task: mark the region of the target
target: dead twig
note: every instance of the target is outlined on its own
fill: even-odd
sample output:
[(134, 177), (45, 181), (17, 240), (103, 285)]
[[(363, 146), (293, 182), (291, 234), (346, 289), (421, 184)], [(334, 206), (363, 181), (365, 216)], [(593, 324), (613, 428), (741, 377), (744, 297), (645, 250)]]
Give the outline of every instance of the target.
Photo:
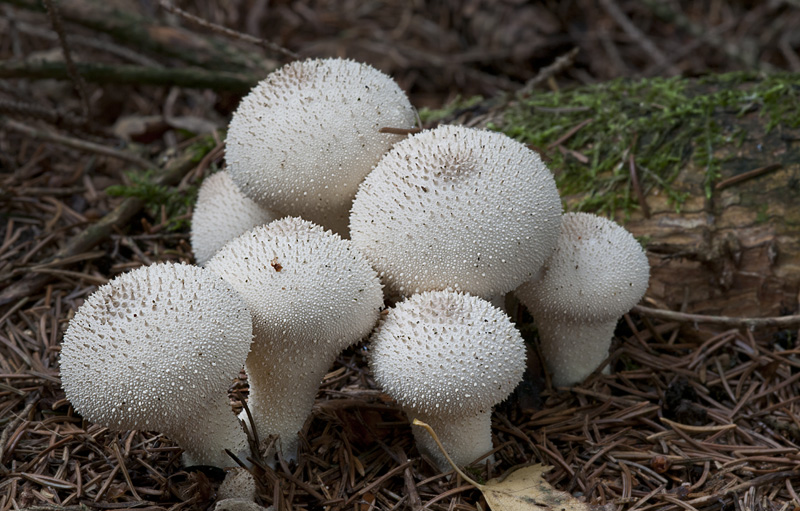
[(747, 180), (767, 173), (782, 168), (781, 163), (775, 163), (742, 173), (723, 180), (719, 182), (714, 186), (715, 190), (720, 190)]
[(668, 321), (672, 321), (684, 323), (714, 324), (729, 327), (739, 327), (752, 329), (767, 328), (771, 327), (780, 328), (788, 328), (800, 326), (800, 315), (794, 315), (774, 317), (756, 318), (741, 318), (721, 316), (713, 316), (678, 312), (651, 308), (638, 305), (631, 310), (641, 315), (652, 317)]
[(51, 132), (40, 130), (14, 120), (0, 118), (0, 128), (10, 129), (26, 135), (33, 138), (50, 141), (64, 146), (69, 147), (83, 151), (107, 156), (131, 163), (144, 169), (153, 168), (153, 165), (148, 161), (134, 154), (128, 152), (122, 151), (103, 145), (88, 141)]
[(193, 23), (217, 33), (236, 39), (242, 40), (249, 43), (259, 46), (269, 51), (275, 52), (293, 59), (299, 58), (298, 54), (269, 41), (246, 34), (237, 31), (208, 21), (187, 12), (175, 6), (168, 0), (159, 0), (159, 5), (168, 12), (175, 14)]
[[(76, 67), (85, 80), (94, 83), (115, 83), (119, 84), (173, 86), (204, 89), (221, 90), (239, 93), (246, 93), (264, 76), (260, 75), (209, 70), (197, 68), (157, 68), (133, 65), (110, 65), (94, 63), (77, 63)], [(0, 62), (0, 78), (61, 79), (69, 78), (68, 71), (64, 63), (56, 62)]]
[(44, 4), (54, 30), (58, 37), (68, 74), (73, 83), (82, 105), (84, 122), (88, 122), (91, 114), (89, 98), (86, 89), (86, 85), (76, 68), (62, 24), (58, 9), (52, 0), (44, 0)]
[[(108, 238), (114, 229), (125, 227), (144, 205), (144, 201), (134, 197), (128, 197), (113, 210), (96, 223), (81, 232), (70, 240), (53, 256), (42, 263), (54, 263), (63, 259), (81, 254), (90, 250), (99, 243)], [(0, 305), (6, 304), (22, 297), (29, 296), (35, 293), (51, 280), (53, 274), (44, 272), (38, 272), (26, 276), (3, 289), (0, 293)], [(202, 157), (205, 153), (199, 154), (192, 152), (186, 152), (168, 163), (163, 170), (153, 181), (158, 185), (173, 185), (179, 182), (182, 177), (196, 166), (198, 157)]]
[(521, 97), (532, 93), (535, 87), (567, 69), (573, 66), (575, 59), (580, 51), (577, 46), (566, 53), (557, 57), (553, 63), (539, 70), (536, 76), (527, 81), (517, 93), (517, 97)]
[(643, 33), (621, 9), (614, 0), (600, 0), (600, 4), (604, 9), (625, 32), (652, 58), (659, 64), (666, 62), (667, 58), (661, 50)]

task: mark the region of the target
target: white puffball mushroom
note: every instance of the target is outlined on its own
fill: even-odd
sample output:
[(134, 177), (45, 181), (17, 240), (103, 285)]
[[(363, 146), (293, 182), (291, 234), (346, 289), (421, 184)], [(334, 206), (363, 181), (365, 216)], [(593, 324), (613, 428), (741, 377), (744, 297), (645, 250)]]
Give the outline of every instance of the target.
[[(379, 386), (399, 403), (411, 420), (417, 418), (433, 427), (448, 453), (457, 465), (464, 466), (493, 449), (491, 435), (491, 411), (493, 406), (506, 398), (521, 381), (525, 366), (525, 348), (523, 339), (507, 315), (486, 300), (467, 294), (448, 291), (432, 291), (414, 295), (390, 309), (371, 336), (369, 347), (369, 365)], [(413, 429), (418, 448), (435, 460), (441, 471), (449, 471), (449, 465), (428, 433), (420, 428)]]
[(224, 479), (217, 492), (217, 500), (234, 499), (242, 499), (254, 502), (256, 498), (256, 494), (257, 488), (255, 480), (251, 473), (247, 469), (240, 467), (229, 469)]
[(246, 195), (266, 207), (310, 220), (345, 234), (350, 206), (359, 184), (384, 153), (403, 136), (378, 132), (381, 127), (413, 128), (415, 121), (414, 111), (405, 94), (391, 77), (368, 65), (345, 59), (310, 59), (290, 63), (267, 76), (244, 98), (232, 117), (226, 140), (226, 161), (233, 180)]
[(228, 243), (207, 263), (207, 267), (227, 280), (243, 297), (253, 316), (254, 343), (245, 365), (250, 385), (249, 405), (260, 441), (265, 442), (269, 435), (278, 435), (284, 458), (295, 459), (299, 432), (311, 411), (317, 389), (336, 357), (343, 349), (367, 336), (377, 321), (383, 302), (381, 286), (376, 273), (348, 241), (310, 222), (294, 217), (288, 217), (254, 229)]
[(154, 430), (163, 433), (183, 448), (185, 465), (235, 466), (235, 462), (223, 451), (229, 449), (243, 460), (249, 455), (247, 437), (229, 403), (227, 391), (245, 361), (252, 338), (252, 319), (243, 301), (231, 287), (218, 276), (199, 267), (185, 264), (161, 263), (136, 269), (116, 277), (89, 296), (70, 322), (63, 340), (60, 359), (62, 387), (75, 410), (86, 419), (114, 430)]
[(203, 266), (225, 243), (257, 226), (266, 224), (279, 218), (278, 214), (254, 202), (239, 191), (226, 170), (214, 174), (205, 179), (200, 187), (191, 225), (191, 244), (197, 263)]
[(643, 249), (631, 233), (611, 220), (588, 213), (566, 213), (563, 218), (561, 234), (555, 251), (546, 264), (539, 280), (527, 282), (514, 291), (518, 298), (531, 312), (538, 328), (543, 357), (552, 374), (554, 386), (569, 386), (579, 383), (592, 373), (607, 356), (617, 321), (638, 302), (647, 290), (649, 278), (649, 264)]
[(456, 126), (443, 125), (410, 137), (395, 145), (381, 160), (363, 182), (353, 203), (350, 220), (351, 239), (378, 272), (391, 295), (406, 296), (423, 291), (451, 289), (489, 298), (506, 293), (532, 277), (552, 252), (558, 237), (562, 209), (554, 178), (537, 154), (504, 134)]
[(243, 468), (234, 468), (229, 470), (223, 482), (220, 486), (217, 492), (217, 501), (213, 511), (259, 511), (272, 510), (273, 506), (265, 508), (256, 503), (256, 484), (255, 480), (250, 472)]

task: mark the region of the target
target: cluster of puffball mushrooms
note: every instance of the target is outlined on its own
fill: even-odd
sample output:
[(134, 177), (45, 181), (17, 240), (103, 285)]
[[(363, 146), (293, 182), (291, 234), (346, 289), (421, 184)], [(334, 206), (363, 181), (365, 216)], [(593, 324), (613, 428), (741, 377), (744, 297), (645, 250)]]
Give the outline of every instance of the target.
[[(320, 382), (342, 350), (368, 337), (368, 362), (377, 384), (413, 418), (432, 424), (455, 463), (464, 466), (492, 451), (491, 408), (512, 393), (525, 369), (525, 348), (521, 334), (498, 303), (512, 290), (532, 314), (538, 328), (543, 356), (555, 386), (575, 385), (592, 373), (606, 359), (617, 320), (640, 300), (647, 288), (650, 266), (634, 236), (612, 221), (585, 213), (563, 213), (554, 178), (537, 153), (501, 133), (447, 124), (409, 136), (382, 132), (381, 127), (414, 129), (416, 114), (403, 91), (390, 77), (367, 65), (340, 59), (295, 61), (270, 74), (245, 97), (231, 119), (226, 141), (226, 170), (208, 177), (200, 190), (190, 237), (198, 265), (159, 263), (120, 275), (88, 297), (68, 324), (60, 359), (63, 388), (76, 411), (91, 421), (115, 429), (157, 430), (181, 445), (186, 465), (236, 466), (226, 449), (244, 461), (250, 456), (246, 428), (265, 444), (271, 436), (286, 461), (298, 456), (298, 434), (311, 411)], [(234, 416), (226, 392), (243, 365), (249, 380), (248, 416)], [(450, 467), (426, 432), (414, 427), (417, 446), (445, 472)]]

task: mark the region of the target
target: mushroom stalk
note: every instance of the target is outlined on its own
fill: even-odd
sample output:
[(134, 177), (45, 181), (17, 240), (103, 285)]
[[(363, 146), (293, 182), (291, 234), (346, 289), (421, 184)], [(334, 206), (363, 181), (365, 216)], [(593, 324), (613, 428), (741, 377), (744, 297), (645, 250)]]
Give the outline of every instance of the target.
[(514, 291), (518, 298), (531, 312), (538, 328), (544, 360), (551, 371), (554, 385), (567, 386), (580, 383), (598, 367), (607, 356), (617, 321), (640, 300), (648, 287), (649, 267), (647, 257), (636, 239), (621, 226), (610, 220), (588, 213), (568, 213), (563, 216), (561, 232), (555, 250), (544, 266), (539, 278), (527, 282)]
[(262, 446), (272, 434), (280, 437), (279, 445), (284, 458), (291, 461), (297, 457), (298, 433), (311, 412), (316, 392), (325, 374), (341, 350), (367, 336), (378, 319), (383, 297), (377, 274), (349, 242), (317, 225), (296, 217), (288, 217), (254, 229), (228, 243), (207, 263), (207, 267), (227, 280), (242, 296), (253, 316), (254, 343), (245, 365), (250, 383), (249, 407)]
[(542, 356), (552, 374), (552, 382), (554, 386), (569, 386), (582, 381), (595, 371), (600, 363), (609, 356), (609, 351), (618, 319), (594, 323), (583, 323), (571, 321), (566, 321), (558, 323), (550, 321), (542, 321), (537, 323), (541, 344)]
[[(423, 413), (404, 408), (410, 422), (415, 418), (425, 422), (433, 428), (446, 451), (456, 465), (460, 467), (465, 466), (494, 449), (491, 434), (491, 409), (466, 416)], [(414, 427), (412, 430), (418, 449), (431, 458), (442, 471), (448, 470), (449, 463), (430, 434), (424, 429)], [(495, 458), (491, 455), (487, 458), (493, 462)], [(463, 441), (469, 439), (468, 443)]]
[[(285, 339), (272, 339), (260, 336), (245, 365), (251, 390), (247, 401), (261, 442), (268, 440), (263, 435), (276, 435), (282, 456), (287, 460), (297, 459), (298, 441), (298, 433), (302, 428), (313, 406), (317, 390), (339, 351), (331, 353), (324, 349), (324, 345), (310, 345), (309, 349), (297, 350), (292, 348), (286, 349)], [(247, 415), (243, 411), (239, 418), (248, 423)], [(314, 348), (323, 348), (317, 352)]]

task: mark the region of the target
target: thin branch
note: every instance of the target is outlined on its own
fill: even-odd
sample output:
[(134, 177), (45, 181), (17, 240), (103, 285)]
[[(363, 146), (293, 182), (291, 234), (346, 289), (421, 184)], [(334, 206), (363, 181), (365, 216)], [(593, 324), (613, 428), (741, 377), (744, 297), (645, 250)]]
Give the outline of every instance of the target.
[(740, 327), (754, 329), (773, 327), (778, 328), (791, 328), (800, 326), (800, 315), (781, 316), (777, 317), (751, 318), (742, 318), (722, 316), (715, 316), (685, 313), (658, 309), (654, 309), (638, 305), (633, 307), (632, 311), (642, 315), (664, 320), (685, 323), (714, 324), (727, 327)]
[[(251, 74), (236, 73), (195, 68), (178, 68), (172, 69), (127, 65), (110, 65), (91, 63), (77, 63), (76, 67), (85, 80), (96, 83), (116, 83), (120, 84), (174, 86), (193, 88), (204, 88), (229, 91), (237, 93), (247, 93), (262, 77)], [(59, 79), (68, 79), (68, 73), (64, 63), (54, 62), (39, 62), (35, 63), (19, 62), (0, 62), (0, 78)]]
[[(88, 251), (109, 237), (114, 230), (123, 228), (129, 224), (131, 219), (143, 208), (145, 202), (138, 198), (130, 197), (122, 201), (116, 208), (101, 219), (72, 238), (53, 256), (43, 263), (55, 263), (59, 261)], [(0, 305), (4, 305), (23, 297), (30, 296), (36, 293), (53, 278), (51, 273), (37, 272), (28, 275), (8, 286), (0, 292)], [(205, 153), (188, 151), (168, 163), (153, 181), (154, 184), (171, 186), (179, 182), (184, 175), (195, 167)]]
[(5, 114), (13, 116), (21, 116), (43, 120), (56, 126), (71, 129), (80, 129), (85, 128), (85, 120), (68, 112), (63, 112), (57, 109), (42, 106), (30, 103), (18, 101), (12, 101), (0, 99), (0, 114)]
[[(119, 45), (111, 41), (106, 37), (100, 38), (96, 35), (93, 37), (88, 37), (77, 34), (71, 34), (69, 40), (74, 45), (89, 48), (93, 50), (97, 50), (126, 60), (138, 65), (149, 67), (163, 67), (160, 63), (138, 52)], [(16, 21), (15, 25), (17, 29), (21, 33), (50, 41), (58, 40), (58, 36), (47, 30), (32, 24)]]
[(142, 168), (153, 168), (153, 165), (148, 161), (134, 154), (122, 151), (103, 145), (76, 138), (36, 129), (14, 120), (0, 118), (0, 128), (9, 129), (26, 135), (34, 138), (54, 142), (61, 145), (79, 150), (111, 157), (132, 163)]
[(613, 0), (600, 0), (600, 3), (604, 9), (615, 21), (634, 41), (640, 45), (643, 50), (655, 60), (657, 64), (662, 64), (668, 60), (662, 51), (641, 31)]
[[(64, 20), (89, 28), (93, 31), (108, 34), (121, 44), (135, 47), (137, 51), (174, 59), (211, 71), (242, 72), (255, 72), (263, 75), (276, 67), (276, 63), (264, 57), (261, 53), (243, 49), (231, 44), (228, 40), (207, 34), (199, 34), (179, 27), (167, 26), (154, 17), (141, 14), (136, 6), (138, 2), (110, 2), (106, 0), (83, 0), (79, 1), (59, 1), (59, 13)], [(40, 12), (44, 11), (41, 0), (5, 0), (5, 2), (23, 9)], [(86, 80), (92, 81), (87, 78), (79, 64), (78, 69)]]
[(44, 4), (54, 30), (58, 37), (61, 47), (68, 74), (80, 98), (83, 110), (83, 117), (87, 123), (90, 116), (90, 105), (85, 83), (76, 68), (72, 56), (57, 7), (52, 0), (44, 0)]
[(517, 96), (523, 96), (532, 93), (535, 87), (556, 75), (573, 66), (575, 59), (579, 52), (579, 48), (575, 47), (568, 52), (557, 57), (553, 63), (543, 68), (531, 79), (527, 81), (521, 89), (517, 92)]
[(779, 163), (775, 163), (755, 169), (739, 174), (718, 182), (715, 186), (715, 190), (720, 190), (747, 180), (781, 168), (783, 166)]
[(241, 40), (261, 47), (269, 51), (278, 53), (293, 59), (299, 58), (298, 54), (269, 41), (246, 34), (237, 31), (208, 21), (185, 11), (175, 6), (168, 0), (158, 0), (161, 7), (170, 13), (175, 14), (195, 24), (212, 31), (232, 38)]

